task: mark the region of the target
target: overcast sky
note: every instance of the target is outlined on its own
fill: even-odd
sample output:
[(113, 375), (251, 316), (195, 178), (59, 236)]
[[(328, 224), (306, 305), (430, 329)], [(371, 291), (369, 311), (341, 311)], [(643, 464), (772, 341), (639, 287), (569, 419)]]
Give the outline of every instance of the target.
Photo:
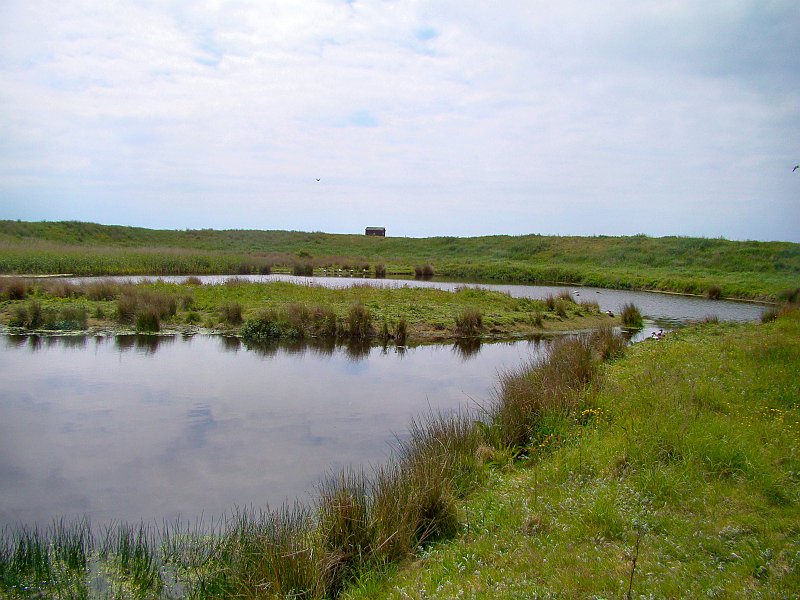
[(590, 1), (354, 0), (208, 1), (0, 0), (0, 219), (77, 220), (158, 228), (239, 228), (362, 233), (364, 226), (385, 226), (390, 236), (513, 234), (683, 235), (800, 242), (800, 170), (791, 171), (800, 161), (800, 4), (795, 0)]

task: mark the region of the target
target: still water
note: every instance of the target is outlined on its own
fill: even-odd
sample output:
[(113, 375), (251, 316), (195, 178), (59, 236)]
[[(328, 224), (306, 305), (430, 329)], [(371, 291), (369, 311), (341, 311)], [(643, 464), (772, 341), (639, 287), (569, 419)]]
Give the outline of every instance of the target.
[[(217, 519), (237, 507), (276, 505), (287, 499), (306, 498), (325, 475), (347, 465), (367, 467), (387, 461), (397, 436), (402, 437), (411, 419), (431, 410), (449, 411), (488, 403), (500, 371), (514, 368), (543, 350), (544, 342), (491, 343), (476, 348), (444, 345), (405, 348), (278, 346), (260, 351), (246, 350), (236, 339), (198, 335), (192, 337), (170, 336), (46, 337), (0, 336), (0, 526), (51, 522), (52, 518), (89, 516), (94, 522)], [(625, 302), (634, 302), (651, 321), (639, 337), (646, 337), (654, 329), (714, 315), (723, 320), (750, 321), (759, 319), (763, 306), (667, 295), (565, 287), (486, 285), (512, 295), (539, 298), (568, 289), (579, 299), (597, 300), (602, 310), (618, 311)], [(335, 286), (359, 284), (432, 286), (455, 289), (455, 283), (270, 276), (250, 278), (262, 281), (280, 279)], [(211, 284), (228, 278), (203, 278)]]
[[(483, 288), (507, 293), (513, 297), (543, 299), (550, 295), (557, 295), (566, 289), (579, 301), (597, 301), (602, 311), (618, 312), (625, 303), (633, 303), (649, 319), (663, 326), (674, 326), (704, 319), (708, 316), (716, 316), (722, 321), (748, 322), (758, 320), (765, 309), (764, 305), (756, 303), (727, 301), (711, 301), (704, 298), (665, 293), (643, 292), (563, 285), (559, 286), (536, 286), (413, 280), (405, 279), (379, 279), (340, 277), (301, 277), (279, 274), (267, 275), (249, 275), (233, 277), (238, 280), (256, 282), (285, 281), (307, 285), (317, 285), (336, 288), (364, 285), (383, 287), (431, 287), (452, 291), (465, 286)], [(232, 276), (199, 276), (204, 284), (223, 284)], [(140, 276), (136, 277), (113, 277), (100, 279), (137, 282), (156, 278)], [(186, 276), (168, 276), (158, 278), (163, 281), (178, 283), (186, 281)], [(84, 278), (67, 279), (76, 283), (91, 281), (98, 278)]]
[(388, 458), (395, 434), (402, 435), (412, 418), (432, 409), (450, 411), (489, 399), (499, 370), (516, 366), (538, 351), (536, 343), (484, 344), (479, 351), (443, 345), (384, 351), (380, 348), (276, 348), (266, 353), (247, 350), (234, 339), (200, 335), (192, 337), (0, 337), (0, 525), (47, 523), (54, 517), (87, 515), (95, 522), (175, 519), (217, 518), (234, 507), (274, 505), (313, 492), (315, 484), (327, 473), (343, 466), (381, 464)]

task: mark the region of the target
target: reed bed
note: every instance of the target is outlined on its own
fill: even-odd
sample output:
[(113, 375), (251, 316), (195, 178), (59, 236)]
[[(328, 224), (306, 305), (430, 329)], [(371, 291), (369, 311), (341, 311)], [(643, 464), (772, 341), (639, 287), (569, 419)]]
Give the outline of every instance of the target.
[[(597, 376), (600, 361), (620, 355), (625, 343), (609, 330), (565, 339), (552, 344), (546, 355), (530, 364), (503, 374), (491, 406), (447, 414), (431, 412), (411, 421), (406, 437), (399, 439), (391, 461), (369, 473), (349, 469), (333, 474), (320, 484), (315, 502), (287, 504), (277, 509), (239, 511), (211, 531), (175, 524), (158, 527), (113, 523), (96, 534), (87, 521), (54, 523), (50, 528), (5, 530), (0, 537), (0, 591), (8, 597), (107, 598), (334, 598), (364, 574), (409, 557), (420, 548), (459, 535), (464, 525), (458, 504), (484, 476), (484, 467), (503, 454), (512, 459), (535, 452), (560, 421), (581, 413)], [(311, 320), (314, 313), (299, 309), (294, 318)]]

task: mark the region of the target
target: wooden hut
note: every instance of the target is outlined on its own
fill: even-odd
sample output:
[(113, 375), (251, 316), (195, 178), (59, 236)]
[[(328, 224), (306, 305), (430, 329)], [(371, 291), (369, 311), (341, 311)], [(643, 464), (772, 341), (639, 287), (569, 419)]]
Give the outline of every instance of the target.
[(372, 236), (385, 237), (386, 231), (384, 227), (366, 227), (365, 235)]

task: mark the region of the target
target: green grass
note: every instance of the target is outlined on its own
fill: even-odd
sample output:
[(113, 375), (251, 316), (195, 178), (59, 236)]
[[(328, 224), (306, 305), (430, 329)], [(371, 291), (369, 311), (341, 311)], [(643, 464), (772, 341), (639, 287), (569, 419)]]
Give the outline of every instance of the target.
[(587, 328), (615, 321), (593, 306), (565, 303), (551, 310), (542, 301), (511, 297), (507, 294), (473, 288), (462, 288), (453, 292), (435, 289), (400, 287), (379, 288), (362, 286), (340, 289), (284, 282), (253, 283), (232, 279), (223, 285), (199, 285), (191, 279), (181, 284), (163, 283), (123, 284), (99, 281), (76, 286), (50, 279), (34, 281), (7, 278), (0, 281), (0, 323), (29, 330), (48, 329), (135, 329), (139, 331), (196, 330), (201, 325), (221, 333), (241, 333), (246, 341), (263, 342), (271, 339), (338, 338), (386, 341), (393, 338), (397, 343), (451, 340), (463, 336), (505, 337)]
[(704, 324), (674, 333), (657, 342), (644, 342), (628, 350), (626, 358), (610, 363), (580, 397), (580, 405), (572, 412), (537, 420), (532, 441), (525, 446), (525, 458), (489, 472), (487, 482), (464, 502), (461, 535), (455, 541), (422, 549), (401, 568), (365, 574), (344, 598), (542, 598), (741, 597), (796, 598), (800, 592), (800, 325), (800, 312), (790, 309), (767, 325)]
[(783, 291), (796, 289), (800, 267), (800, 244), (677, 237), (650, 238), (646, 236), (606, 237), (510, 236), (411, 238), (277, 231), (230, 230), (154, 230), (73, 222), (32, 222), (0, 221), (0, 273), (71, 273), (79, 275), (142, 274), (234, 274), (294, 271), (296, 264), (315, 273), (345, 273), (413, 276), (418, 269), (420, 277), (435, 276), (468, 281), (484, 280), (524, 283), (565, 283), (627, 289), (651, 289), (732, 298), (776, 299)]

